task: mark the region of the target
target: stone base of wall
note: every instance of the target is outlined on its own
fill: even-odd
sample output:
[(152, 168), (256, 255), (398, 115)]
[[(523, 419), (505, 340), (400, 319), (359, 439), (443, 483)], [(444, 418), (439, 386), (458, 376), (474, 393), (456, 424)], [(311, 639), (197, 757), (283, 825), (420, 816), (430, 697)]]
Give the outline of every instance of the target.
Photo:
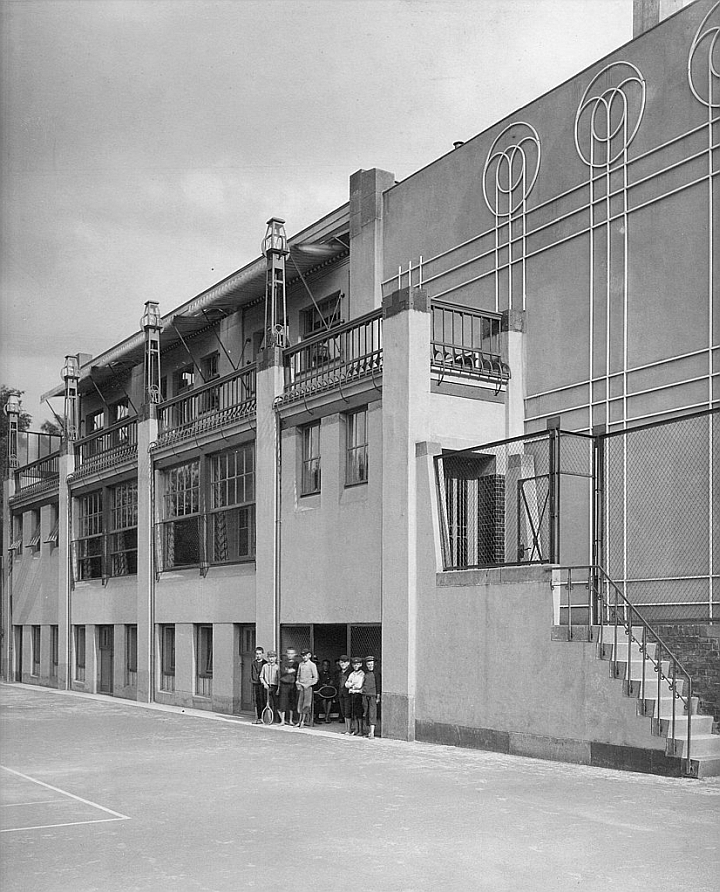
[(535, 758), (674, 777), (681, 777), (683, 764), (679, 758), (666, 756), (662, 750), (648, 749), (587, 741), (560, 739), (517, 732), (500, 731), (495, 729), (475, 728), (422, 721), (416, 721), (416, 740), (425, 742), (485, 750)]

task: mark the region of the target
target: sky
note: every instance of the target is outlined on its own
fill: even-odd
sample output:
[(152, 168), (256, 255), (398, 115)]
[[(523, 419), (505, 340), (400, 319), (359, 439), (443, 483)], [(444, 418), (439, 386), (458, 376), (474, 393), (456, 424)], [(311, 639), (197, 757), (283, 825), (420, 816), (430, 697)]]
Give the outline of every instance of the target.
[(163, 315), (259, 256), (267, 219), (282, 216), (289, 236), (348, 200), (349, 174), (361, 168), (383, 167), (402, 179), (449, 151), (456, 140), (467, 140), (632, 38), (632, 0), (0, 0), (2, 77), (0, 187), (0, 383), (24, 390), (23, 407), (33, 415), (33, 429), (52, 416), (39, 397), (59, 383), (65, 354), (83, 352), (97, 355), (138, 330), (145, 300), (158, 300)]

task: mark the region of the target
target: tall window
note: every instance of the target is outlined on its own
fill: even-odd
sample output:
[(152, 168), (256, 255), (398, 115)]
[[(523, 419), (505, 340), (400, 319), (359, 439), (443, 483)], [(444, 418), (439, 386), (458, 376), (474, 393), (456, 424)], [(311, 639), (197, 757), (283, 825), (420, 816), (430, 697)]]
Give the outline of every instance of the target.
[(111, 503), (110, 522), (111, 530), (108, 543), (109, 572), (113, 577), (137, 574), (137, 511), (138, 489), (137, 480), (117, 485), (111, 489)]
[(175, 628), (174, 624), (160, 625), (160, 649), (161, 671), (161, 689), (165, 691), (175, 691)]
[(95, 578), (100, 578), (103, 574), (103, 508), (102, 491), (97, 491), (80, 497), (78, 501), (78, 529), (79, 535), (75, 542), (76, 572), (78, 580), (85, 580)]
[(126, 633), (126, 684), (135, 684), (137, 671), (137, 625), (126, 625), (125, 629)]
[(179, 394), (193, 387), (195, 382), (195, 369), (192, 363), (176, 371), (174, 375), (174, 391), (175, 395)]
[(163, 552), (163, 565), (165, 569), (184, 566), (198, 566), (201, 561), (201, 527), (202, 519), (199, 515), (200, 503), (200, 464), (198, 459), (167, 470), (164, 475), (165, 490), (164, 495)]
[(17, 514), (12, 516), (12, 537), (10, 545), (10, 549), (14, 554), (15, 557), (19, 557), (22, 551), (23, 543), (23, 514)]
[(51, 677), (56, 678), (58, 674), (59, 652), (59, 629), (58, 625), (51, 625), (51, 652), (50, 673)]
[(247, 443), (233, 450), (216, 455), (211, 458), (211, 483), (210, 552), (213, 563), (222, 563), (252, 558), (255, 553), (255, 452), (254, 443)]
[(75, 679), (78, 681), (85, 681), (86, 675), (86, 630), (84, 625), (79, 625), (75, 627)]
[(197, 625), (196, 630), (196, 691), (199, 696), (212, 696), (213, 658), (213, 625)]
[(320, 445), (320, 421), (302, 428), (302, 459), (301, 482), (301, 495), (307, 495), (320, 492), (321, 488)]
[(111, 424), (117, 423), (129, 417), (129, 402), (127, 398), (123, 398), (110, 405), (110, 414)]
[(30, 511), (30, 539), (28, 540), (27, 547), (30, 552), (40, 552), (41, 522), (41, 515), (39, 509), (34, 509)]
[[(219, 376), (219, 352), (214, 352), (207, 355), (201, 359), (201, 364), (202, 376), (206, 384)], [(216, 411), (220, 405), (220, 392), (219, 387), (215, 386), (203, 392), (201, 400), (200, 411), (205, 412)]]
[(307, 337), (320, 331), (324, 331), (342, 323), (341, 315), (343, 294), (338, 291), (321, 301), (302, 311), (303, 336)]
[(55, 503), (50, 505), (50, 530), (44, 541), (50, 544), (52, 549), (58, 545), (59, 525), (59, 505)]
[(104, 428), (104, 410), (100, 409), (86, 416), (86, 437), (101, 430)]
[(346, 486), (368, 482), (368, 448), (367, 425), (367, 410), (363, 409), (347, 415), (346, 440)]
[(41, 626), (35, 624), (32, 628), (32, 676), (40, 676), (41, 648)]

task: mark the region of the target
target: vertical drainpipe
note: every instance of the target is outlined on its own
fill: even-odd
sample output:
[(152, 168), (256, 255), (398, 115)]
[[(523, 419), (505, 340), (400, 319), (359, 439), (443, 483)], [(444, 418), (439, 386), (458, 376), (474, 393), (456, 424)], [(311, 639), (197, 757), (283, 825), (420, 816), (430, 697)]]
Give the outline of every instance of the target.
[[(155, 646), (155, 595), (156, 583), (154, 544), (155, 495), (154, 464), (150, 447), (157, 437), (158, 429), (157, 406), (161, 399), (160, 335), (162, 330), (162, 322), (158, 302), (146, 301), (141, 323), (145, 338), (143, 372), (143, 397), (138, 429), (138, 494), (139, 530), (144, 530), (146, 534), (143, 549), (146, 553), (142, 568), (138, 565), (138, 606), (144, 603), (145, 639), (141, 653), (146, 654), (147, 685), (138, 684), (138, 699), (142, 698), (147, 702), (154, 701), (156, 663)], [(142, 625), (138, 620), (138, 634)], [(140, 515), (142, 506), (142, 524)]]
[(64, 601), (64, 614), (67, 627), (64, 639), (65, 689), (71, 690), (73, 672), (71, 664), (72, 644), (72, 604), (73, 582), (72, 555), (72, 533), (73, 525), (72, 498), (69, 479), (75, 468), (75, 456), (74, 445), (79, 436), (80, 420), (80, 410), (78, 389), (79, 373), (79, 358), (74, 355), (66, 355), (62, 376), (65, 385), (64, 408), (65, 435), (63, 439), (60, 461), (59, 490), (59, 517), (58, 542), (61, 549), (61, 560), (64, 552), (65, 569), (61, 581), (61, 590), (60, 594)]
[(18, 466), (18, 441), (20, 402), (17, 396), (11, 394), (6, 403), (4, 410), (8, 419), (7, 442), (7, 468), (7, 476), (3, 509), (4, 515), (2, 551), (2, 567), (3, 577), (8, 592), (3, 591), (3, 622), (2, 633), (4, 637), (5, 677), (7, 682), (14, 681), (14, 664), (13, 599), (13, 559), (9, 557), (10, 552), (9, 547), (13, 534), (11, 523), (12, 516), (8, 506), (10, 497), (15, 494), (16, 480), (14, 471)]
[[(284, 220), (273, 216), (268, 222), (262, 248), (266, 258), (265, 335), (265, 347), (258, 371), (272, 370), (273, 454), (273, 472), (272, 569), (272, 631), (273, 649), (279, 651), (280, 644), (281, 590), (282, 557), (281, 548), (282, 502), (282, 424), (277, 401), (282, 392), (281, 376), (282, 372), (282, 350), (286, 345), (287, 320), (285, 264), (289, 251), (284, 226)], [(265, 409), (259, 402), (268, 395), (264, 387), (258, 394), (258, 415)]]

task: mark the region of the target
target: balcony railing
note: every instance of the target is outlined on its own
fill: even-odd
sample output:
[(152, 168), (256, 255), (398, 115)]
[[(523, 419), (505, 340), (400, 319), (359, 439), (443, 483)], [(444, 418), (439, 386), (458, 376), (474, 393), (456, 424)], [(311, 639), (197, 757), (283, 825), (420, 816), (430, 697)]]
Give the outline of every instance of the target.
[(431, 365), (433, 371), (442, 375), (449, 374), (471, 379), (493, 381), (501, 385), (510, 378), (510, 367), (501, 359), (501, 316), (492, 313), (475, 311), (465, 307), (434, 301), (432, 305), (432, 342)]
[(98, 431), (78, 441), (75, 445), (75, 449), (77, 469), (76, 473), (86, 474), (101, 470), (121, 464), (127, 461), (135, 461), (137, 454), (137, 416), (122, 421), (106, 429)]
[(377, 378), (382, 370), (382, 317), (379, 309), (358, 319), (306, 339), (300, 344), (284, 351), (285, 379), (283, 402), (289, 402), (354, 381), (367, 377)]
[(216, 429), (253, 416), (256, 410), (256, 365), (248, 365), (241, 370), (210, 382), (162, 403), (159, 409), (159, 434), (158, 445), (186, 438), (205, 431)]
[(59, 482), (59, 451), (21, 467), (15, 473), (16, 486), (17, 490), (16, 494), (25, 496), (57, 489)]

